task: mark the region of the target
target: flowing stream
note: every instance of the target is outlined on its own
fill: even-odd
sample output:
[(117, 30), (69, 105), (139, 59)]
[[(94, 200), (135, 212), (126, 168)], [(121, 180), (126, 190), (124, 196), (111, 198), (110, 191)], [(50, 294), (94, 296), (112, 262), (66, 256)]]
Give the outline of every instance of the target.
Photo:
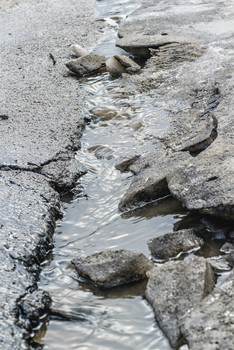
[[(132, 173), (121, 173), (115, 169), (116, 162), (124, 155), (128, 155), (134, 150), (146, 151), (151, 150), (154, 137), (166, 131), (170, 122), (161, 116), (159, 120), (154, 114), (154, 98), (150, 96), (144, 98), (138, 94), (126, 95), (121, 86), (121, 79), (113, 79), (107, 72), (96, 76), (79, 79), (77, 83), (85, 92), (90, 116), (95, 115), (88, 124), (82, 138), (82, 148), (77, 153), (77, 158), (88, 170), (87, 174), (80, 179), (73, 199), (65, 203), (66, 211), (63, 219), (57, 226), (55, 234), (55, 246), (44, 265), (38, 286), (50, 293), (53, 299), (53, 308), (58, 313), (42, 326), (36, 337), (37, 341), (44, 345), (44, 349), (55, 350), (66, 349), (105, 350), (167, 350), (171, 349), (167, 340), (155, 323), (154, 313), (144, 297), (146, 281), (105, 291), (101, 290), (79, 278), (70, 263), (73, 258), (83, 255), (88, 255), (101, 250), (123, 248), (142, 251), (147, 257), (151, 256), (147, 247), (147, 240), (173, 230), (186, 216), (186, 212), (177, 201), (169, 197), (153, 203), (131, 213), (121, 214), (118, 210), (118, 203), (132, 180)], [(108, 56), (123, 52), (115, 46), (118, 23), (139, 5), (137, 1), (125, 0), (99, 0), (96, 5), (101, 18), (106, 22), (106, 30), (102, 38), (93, 51)], [(141, 132), (143, 126), (145, 131)]]

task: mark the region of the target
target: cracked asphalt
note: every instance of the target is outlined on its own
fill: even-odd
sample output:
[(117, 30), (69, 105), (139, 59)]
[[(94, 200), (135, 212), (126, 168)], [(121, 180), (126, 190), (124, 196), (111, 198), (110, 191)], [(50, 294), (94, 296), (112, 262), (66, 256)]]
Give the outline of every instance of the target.
[[(1, 241), (0, 254), (1, 267), (0, 280), (0, 349), (27, 349), (28, 345), (26, 328), (29, 330), (25, 316), (19, 315), (19, 310), (16, 306), (29, 295), (31, 299), (36, 287), (36, 282), (41, 263), (52, 245), (52, 236), (56, 219), (61, 215), (59, 192), (70, 189), (84, 170), (74, 158), (74, 153), (80, 146), (80, 138), (84, 125), (85, 109), (83, 103), (83, 97), (78, 80), (69, 78), (64, 63), (70, 57), (69, 46), (76, 42), (89, 50), (101, 34), (102, 28), (101, 22), (97, 21), (91, 0), (82, 0), (78, 2), (71, 0), (65, 2), (61, 0), (21, 1), (17, 7), (12, 1), (11, 6), (2, 0), (0, 8), (0, 36), (1, 40), (0, 65), (0, 180), (0, 208), (1, 212), (0, 225), (0, 237)], [(34, 315), (37, 324), (37, 314)]]

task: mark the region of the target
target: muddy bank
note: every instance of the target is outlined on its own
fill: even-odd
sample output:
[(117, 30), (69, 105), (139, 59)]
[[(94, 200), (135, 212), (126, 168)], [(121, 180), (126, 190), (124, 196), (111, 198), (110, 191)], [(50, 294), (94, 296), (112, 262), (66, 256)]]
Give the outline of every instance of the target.
[[(82, 102), (83, 98), (77, 80), (66, 80), (67, 72), (63, 62), (70, 57), (69, 46), (78, 41), (89, 50), (101, 32), (101, 25), (95, 18), (92, 1), (67, 2), (59, 1), (24, 1), (15, 6), (13, 2), (9, 2), (7, 7), (3, 0), (0, 11), (8, 9), (0, 14), (1, 59), (0, 75), (1, 79), (0, 96), (0, 139), (1, 151), (0, 162), (1, 210), (0, 233), (2, 245), (0, 254), (1, 266), (1, 276), (0, 347), (6, 349), (26, 348), (23, 338), (26, 328), (26, 335), (37, 325), (42, 314), (37, 314), (36, 306), (30, 317), (24, 311), (25, 299), (34, 292), (41, 264), (53, 243), (52, 236), (56, 220), (61, 214), (59, 193), (63, 193), (73, 187), (78, 177), (85, 171), (74, 157), (74, 153), (80, 146), (79, 140), (84, 126), (85, 111)], [(40, 298), (38, 295), (33, 298), (36, 304)], [(44, 299), (41, 295), (42, 305)]]

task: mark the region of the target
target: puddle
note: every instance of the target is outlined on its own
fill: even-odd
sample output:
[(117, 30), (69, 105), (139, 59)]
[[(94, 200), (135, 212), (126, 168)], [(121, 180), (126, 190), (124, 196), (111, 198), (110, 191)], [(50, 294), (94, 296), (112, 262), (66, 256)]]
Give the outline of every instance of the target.
[[(160, 118), (155, 115), (156, 101), (153, 97), (127, 91), (120, 79), (112, 79), (108, 73), (78, 80), (78, 84), (86, 93), (90, 122), (87, 126), (82, 138), (82, 149), (76, 154), (79, 161), (84, 164), (88, 171), (79, 181), (73, 199), (63, 199), (66, 210), (64, 218), (56, 227), (54, 248), (43, 265), (38, 286), (51, 294), (53, 301), (53, 309), (60, 311), (42, 326), (34, 339), (43, 345), (43, 349), (56, 350), (75, 349), (90, 350), (94, 349), (131, 350), (171, 350), (169, 343), (155, 323), (153, 311), (144, 298), (145, 282), (138, 283), (108, 291), (102, 291), (78, 278), (77, 274), (70, 264), (72, 259), (83, 254), (88, 255), (100, 250), (123, 248), (142, 251), (148, 258), (150, 254), (147, 245), (147, 240), (180, 227), (187, 213), (176, 200), (169, 197), (161, 201), (157, 201), (131, 213), (122, 214), (118, 210), (118, 203), (132, 181), (132, 173), (121, 173), (115, 169), (115, 165), (121, 157), (153, 150), (155, 137), (162, 135), (170, 125), (161, 113)], [(128, 13), (137, 8), (137, 2), (129, 0), (115, 0), (110, 3), (106, 0), (97, 1), (97, 8), (101, 17), (107, 24), (107, 30), (93, 52), (109, 56), (122, 51), (114, 46), (118, 24)], [(59, 317), (59, 312), (65, 313), (70, 320)]]

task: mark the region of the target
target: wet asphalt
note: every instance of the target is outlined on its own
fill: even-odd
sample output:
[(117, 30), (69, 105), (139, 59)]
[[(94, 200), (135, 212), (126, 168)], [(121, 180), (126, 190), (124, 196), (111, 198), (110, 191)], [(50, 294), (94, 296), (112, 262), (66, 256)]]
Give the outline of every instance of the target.
[(96, 19), (92, 0), (71, 1), (32, 0), (25, 1), (5, 12), (0, 12), (0, 39), (1, 43), (0, 62), (0, 177), (0, 209), (1, 213), (0, 226), (0, 237), (1, 241), (0, 254), (1, 267), (0, 280), (0, 349), (28, 349), (28, 335), (39, 322), (39, 317), (48, 311), (49, 299), (41, 292), (36, 291), (36, 284), (41, 264), (53, 243), (52, 237), (56, 219), (61, 216), (60, 194), (70, 189), (84, 170), (74, 157), (75, 152), (80, 146), (80, 138), (84, 125), (85, 109), (83, 103), (84, 99), (77, 79), (69, 75), (64, 64), (70, 57), (69, 46), (76, 42), (89, 50), (101, 34), (102, 24)]

